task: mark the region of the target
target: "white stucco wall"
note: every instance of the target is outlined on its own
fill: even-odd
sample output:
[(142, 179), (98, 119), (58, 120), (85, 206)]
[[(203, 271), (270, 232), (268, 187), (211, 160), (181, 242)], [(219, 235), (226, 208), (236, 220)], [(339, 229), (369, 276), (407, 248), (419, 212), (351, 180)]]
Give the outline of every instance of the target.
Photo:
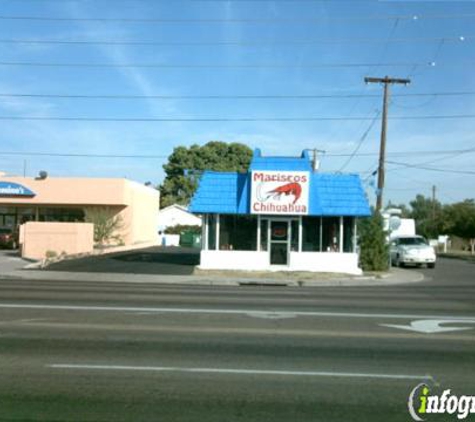
[(269, 252), (243, 251), (226, 251), (202, 250), (200, 268), (204, 269), (223, 270), (276, 271), (297, 271), (341, 273), (360, 275), (362, 271), (358, 266), (358, 255), (355, 253), (344, 253), (290, 252), (290, 261), (288, 266), (270, 266)]
[(158, 245), (165, 246), (179, 246), (180, 240), (180, 235), (177, 235), (168, 234), (164, 235), (158, 235)]
[(269, 270), (269, 255), (267, 252), (245, 251), (229, 251), (201, 250), (201, 259), (199, 268), (206, 269), (237, 270), (247, 270), (252, 271), (265, 270)]
[(158, 216), (158, 226), (159, 230), (178, 225), (195, 225), (202, 226), (202, 219), (178, 206), (173, 205), (163, 209), (159, 211)]
[(357, 275), (362, 274), (362, 270), (358, 266), (358, 254), (354, 253), (337, 253), (307, 252), (290, 252), (290, 263), (289, 268), (293, 271), (329, 272), (351, 274)]

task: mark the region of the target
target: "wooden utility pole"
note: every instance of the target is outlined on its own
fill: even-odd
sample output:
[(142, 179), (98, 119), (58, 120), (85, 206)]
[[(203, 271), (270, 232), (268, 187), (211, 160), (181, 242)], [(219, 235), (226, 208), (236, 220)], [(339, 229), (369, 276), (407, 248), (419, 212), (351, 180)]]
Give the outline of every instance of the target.
[(378, 171), (378, 180), (377, 193), (376, 210), (380, 211), (382, 207), (383, 197), (383, 192), (385, 177), (385, 156), (386, 144), (387, 122), (387, 117), (389, 101), (389, 84), (402, 84), (406, 85), (410, 83), (410, 79), (391, 78), (387, 76), (383, 78), (371, 77), (365, 77), (365, 83), (380, 83), (384, 84), (383, 107), (381, 137)]

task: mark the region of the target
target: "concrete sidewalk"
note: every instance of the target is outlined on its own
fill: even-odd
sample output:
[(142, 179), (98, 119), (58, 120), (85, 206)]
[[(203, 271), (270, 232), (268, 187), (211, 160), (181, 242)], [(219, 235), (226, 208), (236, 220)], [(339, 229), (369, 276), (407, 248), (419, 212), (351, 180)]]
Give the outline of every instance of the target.
[(22, 270), (25, 267), (33, 263), (32, 261), (26, 260), (19, 257), (17, 251), (7, 250), (0, 250), (0, 275), (5, 274), (11, 273)]
[(17, 269), (16, 271), (4, 272), (0, 273), (0, 279), (22, 279), (46, 281), (107, 282), (174, 284), (192, 285), (241, 286), (261, 285), (276, 286), (294, 286), (311, 287), (324, 286), (328, 287), (337, 286), (383, 286), (415, 283), (423, 281), (424, 277), (422, 273), (412, 270), (394, 268), (387, 273), (372, 275), (354, 276), (339, 274), (312, 274), (308, 273), (277, 275), (271, 274), (252, 277), (252, 273), (241, 275), (231, 276), (227, 274), (171, 275), (130, 274), (112, 273), (72, 272), (39, 270)]

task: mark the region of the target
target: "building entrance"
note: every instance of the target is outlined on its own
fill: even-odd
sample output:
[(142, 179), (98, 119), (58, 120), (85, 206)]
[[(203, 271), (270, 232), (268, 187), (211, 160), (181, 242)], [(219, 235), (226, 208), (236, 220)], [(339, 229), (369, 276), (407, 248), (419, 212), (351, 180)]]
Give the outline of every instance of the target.
[(289, 255), (289, 242), (290, 238), (289, 233), (289, 221), (274, 221), (270, 220), (270, 261), (271, 265), (288, 265)]

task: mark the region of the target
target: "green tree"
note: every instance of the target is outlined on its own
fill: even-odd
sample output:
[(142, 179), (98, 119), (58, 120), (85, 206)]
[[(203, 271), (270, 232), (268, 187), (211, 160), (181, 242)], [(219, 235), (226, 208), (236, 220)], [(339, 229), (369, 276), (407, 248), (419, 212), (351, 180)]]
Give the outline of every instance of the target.
[(376, 212), (370, 217), (359, 220), (358, 227), (360, 254), (360, 263), (364, 271), (384, 271), (388, 269), (389, 265), (389, 250), (386, 238), (387, 233), (383, 230), (383, 217), (378, 213)]
[(410, 204), (411, 208), (410, 217), (415, 220), (416, 228), (416, 233), (428, 238), (435, 238), (445, 230), (445, 224), (443, 216), (443, 206), (439, 201), (430, 199), (419, 194)]
[(475, 253), (475, 203), (473, 199), (467, 199), (462, 202), (460, 202), (446, 206), (445, 213), (444, 213), (447, 226), (447, 233), (460, 237), (469, 241), (472, 255)]
[(168, 162), (163, 166), (166, 176), (160, 188), (161, 200), (161, 207), (165, 207), (175, 203), (183, 205), (188, 205), (197, 187), (198, 183), (199, 177), (204, 170), (225, 171), (231, 171), (242, 172), (247, 170), (252, 157), (252, 150), (244, 144), (236, 143), (227, 143), (216, 141), (212, 141), (202, 146), (194, 145), (187, 147), (176, 147), (173, 152), (168, 158)]

